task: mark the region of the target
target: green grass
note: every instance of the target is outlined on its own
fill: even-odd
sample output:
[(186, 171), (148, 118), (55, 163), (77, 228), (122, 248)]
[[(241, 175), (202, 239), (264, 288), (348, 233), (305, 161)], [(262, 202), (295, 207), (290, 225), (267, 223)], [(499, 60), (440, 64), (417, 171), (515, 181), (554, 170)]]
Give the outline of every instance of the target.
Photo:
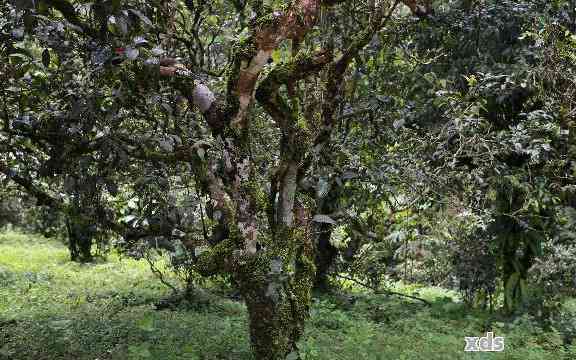
[[(21, 360), (92, 359), (251, 359), (247, 330), (247, 317), (243, 304), (220, 298), (213, 298), (211, 303), (196, 310), (156, 311), (153, 303), (170, 292), (153, 277), (146, 263), (112, 256), (105, 262), (88, 265), (70, 263), (65, 246), (51, 240), (14, 233), (0, 234), (0, 359)], [(300, 344), (303, 359), (523, 359), (576, 359), (576, 348), (562, 345), (562, 334), (552, 331), (544, 331), (528, 318), (517, 319), (515, 323), (503, 323), (483, 312), (468, 310), (448, 297), (453, 295), (440, 288), (420, 288), (420, 296), (434, 302), (432, 307), (384, 296), (354, 292), (354, 301), (338, 296), (324, 297), (315, 300), (305, 336)], [(488, 328), (505, 338), (505, 352), (469, 354), (463, 352), (465, 336), (482, 336)]]

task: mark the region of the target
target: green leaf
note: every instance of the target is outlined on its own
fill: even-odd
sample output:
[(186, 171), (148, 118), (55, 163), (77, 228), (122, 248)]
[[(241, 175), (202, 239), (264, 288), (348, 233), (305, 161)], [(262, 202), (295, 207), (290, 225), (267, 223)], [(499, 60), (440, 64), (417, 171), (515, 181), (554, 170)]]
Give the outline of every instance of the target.
[(535, 256), (541, 256), (542, 254), (542, 245), (537, 233), (531, 232), (527, 235), (528, 240), (527, 243), (531, 250)]
[(297, 352), (296, 351), (292, 351), (294, 352), (289, 353), (286, 358), (286, 360), (298, 360), (299, 358), (299, 356)]
[(139, 329), (150, 332), (153, 331), (154, 331), (154, 322), (152, 318), (150, 317), (145, 317), (141, 319), (136, 323), (136, 324)]
[(153, 25), (152, 21), (141, 12), (137, 10), (133, 9), (128, 10), (130, 11), (138, 17), (142, 22), (148, 26), (152, 27)]
[(273, 51), (271, 56), (274, 63), (281, 63), (282, 59), (282, 53), (281, 49), (277, 49)]
[(132, 345), (128, 347), (128, 351), (130, 356), (130, 359), (134, 359), (151, 358), (152, 354), (149, 349), (147, 344), (141, 344), (139, 345)]
[(42, 63), (45, 67), (49, 67), (50, 63), (50, 53), (48, 49), (44, 49), (44, 50), (42, 53)]
[(28, 58), (29, 57), (24, 54), (20, 53), (13, 53), (8, 55), (9, 57), (18, 58), (23, 60), (27, 60)]
[(207, 17), (206, 18), (207, 25), (208, 24), (212, 26), (217, 26), (219, 22), (219, 20), (218, 16), (214, 15), (211, 15)]
[(324, 215), (318, 214), (313, 217), (313, 221), (316, 222), (321, 223), (336, 224), (336, 221), (329, 216), (328, 215)]

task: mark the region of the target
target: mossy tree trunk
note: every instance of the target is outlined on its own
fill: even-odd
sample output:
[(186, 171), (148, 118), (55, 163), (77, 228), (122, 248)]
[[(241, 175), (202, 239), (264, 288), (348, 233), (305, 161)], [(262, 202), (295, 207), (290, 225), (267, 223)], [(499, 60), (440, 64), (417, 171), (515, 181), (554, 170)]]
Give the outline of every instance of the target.
[(303, 333), (305, 320), (307, 316), (310, 300), (309, 296), (303, 297), (286, 287), (280, 291), (279, 299), (273, 301), (267, 294), (267, 285), (252, 290), (248, 296), (244, 295), (249, 314), (250, 332), (250, 337), (253, 351), (257, 359), (283, 360), (291, 353), (297, 353), (296, 343)]
[[(241, 252), (236, 248), (238, 236), (242, 233), (235, 231), (231, 232), (231, 237), (201, 255), (197, 264), (198, 271), (204, 275), (213, 275), (219, 273), (231, 273), (246, 304), (249, 315), (249, 327), (251, 344), (256, 360), (284, 360), (289, 353), (297, 353), (296, 344), (303, 334), (305, 322), (309, 314), (312, 287), (315, 275), (314, 250), (310, 233), (310, 219), (308, 215), (304, 217), (297, 217), (295, 224), (280, 231), (272, 238), (260, 238), (259, 242), (268, 246), (267, 250), (254, 253)], [(296, 214), (309, 214), (309, 211), (298, 211)]]
[[(290, 254), (284, 252), (284, 256), (257, 258), (245, 265), (248, 271), (238, 279), (240, 291), (246, 303), (249, 315), (250, 337), (253, 351), (257, 359), (284, 360), (288, 354), (293, 353), (297, 354), (297, 343), (304, 331), (305, 322), (309, 314), (312, 285), (314, 277), (314, 265), (312, 255), (312, 247), (308, 239), (301, 243), (301, 238), (287, 238), (283, 241), (291, 242), (299, 248)], [(296, 231), (302, 233), (303, 229)]]
[[(387, 2), (381, 2), (366, 30), (344, 47), (339, 58), (334, 60), (334, 50), (329, 48), (314, 52), (299, 51), (301, 42), (317, 21), (321, 7), (344, 2), (337, 0), (295, 0), (281, 11), (274, 11), (255, 22), (251, 34), (236, 50), (229, 74), (226, 95), (217, 97), (206, 85), (191, 81), (181, 67), (160, 61), (160, 75), (176, 78), (175, 84), (202, 113), (221, 149), (220, 162), (206, 161), (204, 150), (194, 148), (174, 155), (174, 159), (191, 163), (201, 192), (210, 197), (214, 213), (219, 217), (211, 219), (220, 229), (223, 236), (209, 243), (210, 248), (199, 255), (196, 267), (199, 273), (206, 276), (222, 273), (231, 275), (244, 299), (249, 313), (251, 342), (257, 360), (279, 360), (296, 351), (296, 344), (303, 332), (310, 305), (310, 298), (315, 276), (315, 249), (310, 232), (312, 215), (322, 214), (314, 197), (315, 185), (305, 185), (303, 178), (313, 179), (319, 149), (328, 152), (343, 84), (346, 70), (354, 58), (384, 24)], [(250, 111), (255, 97), (280, 131), (278, 160), (267, 169), (265, 180), (258, 175), (256, 160), (252, 156), (251, 141), (257, 134), (252, 133)], [(316, 76), (323, 70), (328, 81), (317, 98), (326, 99), (321, 105), (315, 102), (309, 104), (296, 89), (307, 77)], [(262, 78), (262, 73), (272, 54), (286, 40), (292, 41), (292, 53), (289, 61), (276, 65)], [(269, 224), (262, 224), (265, 217)]]

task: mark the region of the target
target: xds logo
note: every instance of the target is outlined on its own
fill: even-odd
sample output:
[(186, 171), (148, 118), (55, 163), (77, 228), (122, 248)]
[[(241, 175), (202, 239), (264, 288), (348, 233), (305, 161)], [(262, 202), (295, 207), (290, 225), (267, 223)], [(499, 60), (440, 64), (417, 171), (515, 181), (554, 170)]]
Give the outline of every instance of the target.
[(465, 337), (465, 341), (466, 343), (464, 351), (469, 352), (500, 352), (504, 350), (504, 337), (494, 337), (494, 334), (491, 332), (487, 332), (486, 336), (482, 337)]

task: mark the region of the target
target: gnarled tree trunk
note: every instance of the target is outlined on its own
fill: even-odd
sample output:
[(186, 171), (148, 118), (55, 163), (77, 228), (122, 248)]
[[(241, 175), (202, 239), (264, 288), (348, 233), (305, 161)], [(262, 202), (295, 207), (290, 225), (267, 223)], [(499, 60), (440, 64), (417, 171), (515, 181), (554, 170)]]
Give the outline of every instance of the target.
[(254, 281), (253, 279), (247, 279), (240, 283), (240, 289), (247, 306), (249, 314), (250, 337), (253, 351), (257, 359), (281, 360), (292, 352), (297, 352), (296, 344), (302, 335), (304, 330), (305, 321), (308, 316), (311, 299), (311, 294), (313, 271), (310, 267), (299, 271), (300, 273), (283, 280)]
[(205, 275), (223, 272), (231, 273), (246, 304), (249, 315), (249, 325), (251, 344), (257, 360), (284, 360), (289, 353), (297, 352), (296, 345), (303, 333), (311, 302), (311, 292), (315, 274), (314, 251), (307, 219), (298, 218), (297, 225), (285, 227), (270, 239), (264, 238), (258, 239), (260, 243), (269, 244), (267, 250), (252, 254), (239, 252), (234, 249), (235, 237), (240, 234), (233, 231), (231, 237), (200, 256), (197, 269)]
[[(316, 270), (313, 244), (311, 240), (310, 220), (315, 204), (299, 181), (309, 172), (314, 158), (313, 149), (327, 149), (335, 121), (334, 114), (345, 72), (352, 60), (384, 24), (385, 3), (380, 4), (367, 30), (342, 49), (342, 54), (336, 61), (332, 49), (324, 49), (311, 54), (299, 51), (299, 45), (318, 19), (322, 6), (344, 2), (340, 0), (294, 0), (282, 11), (274, 11), (256, 22), (251, 35), (236, 52), (232, 64), (225, 97), (217, 96), (204, 84), (184, 80), (180, 88), (203, 114), (214, 135), (222, 144), (222, 161), (218, 172), (192, 151), (189, 156), (202, 190), (210, 196), (215, 212), (219, 212), (219, 225), (225, 228), (225, 237), (198, 257), (197, 270), (204, 275), (226, 273), (232, 276), (246, 303), (249, 313), (251, 342), (257, 360), (279, 360), (296, 351), (296, 344), (303, 332)], [(281, 131), (278, 162), (269, 169), (269, 194), (259, 183), (250, 149), (250, 109), (255, 97)], [(294, 88), (296, 83), (325, 69), (329, 78), (323, 98), (330, 99), (317, 109), (320, 116), (307, 116)], [(292, 41), (292, 60), (286, 63), (278, 64), (260, 81), (260, 77), (272, 54), (286, 39)], [(180, 77), (187, 74), (181, 68), (160, 62), (160, 75)], [(262, 225), (261, 216), (268, 215), (268, 227)], [(287, 87), (287, 97), (280, 91), (280, 87)], [(324, 238), (323, 245), (329, 246), (329, 239)], [(331, 263), (330, 258), (321, 263)]]

